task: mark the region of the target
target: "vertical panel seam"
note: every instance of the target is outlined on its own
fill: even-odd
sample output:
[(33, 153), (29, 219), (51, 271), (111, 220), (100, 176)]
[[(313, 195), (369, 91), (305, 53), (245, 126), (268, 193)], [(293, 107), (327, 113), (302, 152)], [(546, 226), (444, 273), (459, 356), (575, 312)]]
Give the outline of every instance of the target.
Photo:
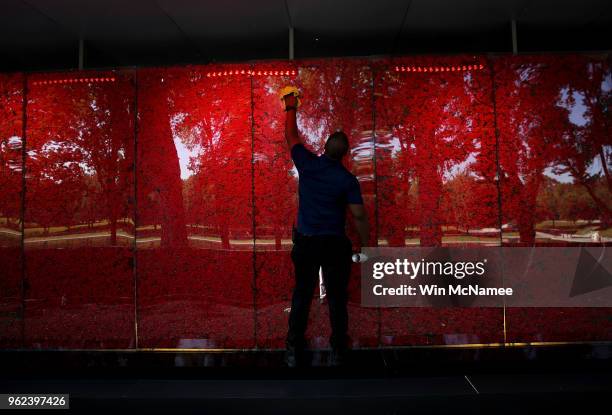
[[(253, 318), (254, 328), (253, 332), (255, 349), (258, 349), (257, 332), (257, 279), (257, 265), (256, 261), (257, 257), (256, 242), (256, 217), (255, 194), (255, 145), (254, 130), (255, 126), (254, 121), (254, 102), (253, 77), (249, 76), (250, 85), (251, 127), (251, 204), (252, 226), (252, 246), (253, 250), (252, 257), (252, 268), (253, 272), (252, 281), (253, 307)], [(254, 66), (250, 65), (253, 71)]]
[[(372, 156), (373, 160), (374, 202), (374, 246), (378, 247), (379, 233), (379, 223), (378, 192), (377, 160), (377, 146), (376, 123), (376, 106), (375, 87), (376, 73), (374, 65), (370, 62), (371, 80), (371, 101), (372, 123), (373, 152)], [(378, 347), (382, 347), (382, 310), (378, 306), (377, 311), (378, 328), (377, 326), (377, 339)]]
[[(499, 157), (499, 133), (497, 117), (496, 89), (494, 63), (491, 56), (488, 56), (489, 70), (491, 82), (491, 100), (492, 104), (495, 142), (496, 185), (497, 189), (498, 209), (498, 218), (499, 238), (500, 248), (503, 246), (503, 223), (501, 175), (501, 169)], [(506, 305), (506, 298), (502, 298), (503, 304), (502, 313), (503, 319), (502, 323), (503, 335), (503, 342), (505, 346), (507, 342)], [(501, 261), (502, 265), (501, 272), (502, 286), (504, 283), (504, 274), (503, 261)], [(500, 255), (503, 255), (503, 250), (500, 249)]]
[(26, 280), (27, 276), (26, 271), (25, 248), (25, 212), (26, 190), (26, 164), (27, 154), (26, 145), (27, 123), (28, 76), (24, 72), (23, 76), (22, 93), (22, 133), (21, 153), (22, 175), (21, 179), (22, 183), (21, 194), (21, 208), (20, 210), (21, 222), (20, 226), (21, 230), (21, 237), (20, 244), (21, 258), (20, 262), (21, 266), (21, 281), (20, 285), (21, 307), (20, 313), (21, 321), (21, 338), (20, 340), (22, 348), (25, 348), (25, 333), (26, 329), (25, 322), (26, 303), (25, 299), (26, 295)]
[(137, 189), (138, 183), (137, 177), (138, 145), (138, 70), (134, 69), (133, 86), (134, 93), (133, 112), (134, 131), (133, 156), (133, 166), (132, 170), (133, 176), (133, 195), (134, 199), (133, 208), (134, 226), (133, 251), (132, 260), (133, 282), (134, 314), (134, 325), (135, 347), (137, 349), (139, 348), (138, 327), (138, 290), (137, 243), (137, 231), (138, 219), (137, 215), (138, 211), (137, 207), (138, 199), (138, 193)]

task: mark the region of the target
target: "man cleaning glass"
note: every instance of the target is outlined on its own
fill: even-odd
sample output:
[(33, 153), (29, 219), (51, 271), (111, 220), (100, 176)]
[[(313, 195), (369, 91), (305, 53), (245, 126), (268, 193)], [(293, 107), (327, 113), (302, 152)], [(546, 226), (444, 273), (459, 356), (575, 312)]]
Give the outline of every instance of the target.
[(345, 133), (338, 131), (330, 135), (326, 141), (323, 154), (318, 156), (309, 151), (302, 143), (298, 133), (296, 113), (300, 104), (297, 88), (289, 87), (281, 91), (286, 113), (285, 136), (290, 153), (299, 175), (299, 202), (297, 227), (294, 231), (291, 256), (295, 270), (295, 287), (293, 292), (286, 346), (286, 363), (291, 367), (304, 365), (305, 334), (311, 302), (321, 269), (328, 299), (331, 328), (331, 365), (339, 366), (345, 363), (348, 346), (348, 313), (347, 309), (349, 276), (351, 268), (352, 244), (345, 232), (346, 213), (347, 207), (354, 216), (356, 227), (362, 248), (368, 245), (369, 227), (358, 179), (342, 165), (342, 160), (349, 150), (349, 142)]

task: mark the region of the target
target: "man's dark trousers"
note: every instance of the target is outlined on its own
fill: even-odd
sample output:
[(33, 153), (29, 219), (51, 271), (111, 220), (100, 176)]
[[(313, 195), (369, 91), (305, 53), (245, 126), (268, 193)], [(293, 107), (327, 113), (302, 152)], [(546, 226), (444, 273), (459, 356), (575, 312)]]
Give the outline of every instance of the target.
[(348, 314), (347, 310), (348, 292), (348, 285), (351, 268), (352, 245), (350, 239), (343, 235), (322, 235), (306, 236), (295, 232), (293, 248), (291, 254), (295, 269), (295, 276), (296, 280), (289, 319), (289, 328), (287, 338), (287, 346), (300, 350), (305, 347), (304, 335), (306, 330), (310, 306), (314, 292), (319, 280), (319, 269), (322, 268), (323, 276), (328, 304), (332, 334), (330, 340), (331, 347), (338, 350), (344, 350), (348, 345)]

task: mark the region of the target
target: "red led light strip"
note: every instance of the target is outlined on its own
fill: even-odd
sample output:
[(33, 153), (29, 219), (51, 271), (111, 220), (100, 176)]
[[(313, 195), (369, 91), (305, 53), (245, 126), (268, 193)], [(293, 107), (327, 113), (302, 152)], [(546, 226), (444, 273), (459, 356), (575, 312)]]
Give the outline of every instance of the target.
[(87, 83), (112, 82), (115, 82), (116, 78), (114, 77), (89, 77), (87, 78), (76, 78), (60, 79), (50, 80), (34, 81), (32, 85), (43, 85), (64, 84)]
[(398, 72), (456, 72), (463, 71), (480, 70), (484, 69), (484, 64), (472, 64), (470, 65), (465, 65), (443, 66), (395, 66), (395, 71)]
[(250, 70), (243, 70), (236, 70), (211, 72), (207, 72), (205, 76), (210, 77), (233, 76), (239, 75), (256, 76), (285, 76), (296, 75), (296, 70), (267, 70), (263, 71), (259, 70), (258, 71)]
[[(296, 76), (296, 70), (268, 70), (260, 71), (262, 70), (235, 70), (212, 72), (207, 72), (205, 76), (210, 77), (233, 76), (239, 75), (256, 76)], [(32, 85), (44, 85), (67, 84), (84, 83), (107, 82), (115, 82), (115, 77), (93, 77), (91, 78), (74, 78), (50, 80), (34, 81)]]

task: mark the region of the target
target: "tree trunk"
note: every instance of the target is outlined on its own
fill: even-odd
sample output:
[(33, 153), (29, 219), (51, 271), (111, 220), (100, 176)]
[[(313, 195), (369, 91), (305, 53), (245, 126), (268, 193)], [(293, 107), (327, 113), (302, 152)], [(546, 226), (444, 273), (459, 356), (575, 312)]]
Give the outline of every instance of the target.
[(517, 176), (514, 179), (512, 184), (520, 189), (518, 193), (519, 200), (516, 205), (518, 210), (516, 217), (520, 240), (520, 243), (524, 245), (534, 245), (536, 241), (535, 218), (537, 199), (537, 195), (539, 190), (541, 179), (541, 173), (535, 173), (527, 178), (524, 185)]
[[(534, 217), (532, 213), (528, 211), (520, 214), (517, 221), (520, 239), (520, 243), (528, 245), (534, 245), (536, 234)], [(523, 207), (520, 209), (523, 210)]]
[(179, 161), (170, 126), (170, 117), (166, 91), (154, 74), (152, 79), (147, 83), (149, 87), (140, 89), (139, 103), (144, 103), (140, 107), (141, 114), (139, 144), (139, 161), (143, 174), (142, 183), (148, 183), (159, 191), (161, 214), (161, 246), (165, 248), (179, 248), (188, 246), (185, 211), (184, 207), (182, 183)]
[(612, 212), (608, 206), (597, 196), (589, 184), (583, 181), (579, 181), (585, 188), (599, 209), (602, 215), (602, 227), (607, 228), (612, 222)]
[(442, 190), (442, 181), (437, 171), (437, 166), (426, 161), (420, 169), (418, 176), (419, 184), (419, 191), (418, 195), (420, 210), (420, 242), (421, 246), (442, 246), (442, 231), (440, 213), (440, 202)]
[(110, 218), (110, 231), (111, 235), (110, 236), (110, 242), (111, 246), (116, 246), (117, 244), (117, 220), (116, 215), (113, 208), (113, 213), (111, 217)]

